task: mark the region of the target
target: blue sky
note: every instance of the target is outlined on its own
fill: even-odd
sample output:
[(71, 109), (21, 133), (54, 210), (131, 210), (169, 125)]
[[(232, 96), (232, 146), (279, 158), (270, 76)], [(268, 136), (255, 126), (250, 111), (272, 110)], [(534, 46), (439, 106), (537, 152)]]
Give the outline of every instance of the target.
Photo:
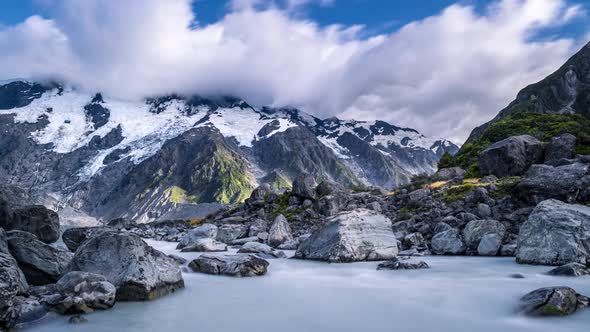
[[(366, 34), (374, 34), (389, 33), (412, 21), (419, 20), (438, 13), (450, 5), (457, 4), (474, 6), (481, 13), (491, 1), (479, 0), (343, 0), (334, 0), (333, 4), (323, 5), (316, 3), (311, 3), (299, 9), (292, 15), (311, 20), (321, 25), (339, 24), (348, 25), (360, 24), (366, 26)], [(1, 0), (0, 25), (12, 25), (23, 21), (28, 17), (32, 15), (50, 16), (47, 3), (54, 0)], [(230, 10), (229, 1), (219, 0), (193, 0), (193, 9), (199, 22), (204, 25), (216, 22), (221, 19)], [(587, 25), (585, 20), (581, 19), (566, 26), (553, 29), (547, 29), (535, 37), (546, 38), (558, 36), (579, 37), (587, 31)], [(274, 0), (279, 7), (286, 7), (286, 0)], [(583, 4), (583, 0), (577, 2)]]
[(474, 127), (492, 118), (514, 98), (520, 89), (551, 74), (590, 39), (590, 1), (583, 0), (195, 0), (0, 0), (0, 80), (17, 78), (60, 80), (91, 93), (99, 91), (114, 98), (138, 100), (150, 96), (168, 94), (221, 94), (239, 96), (254, 105), (293, 106), (318, 116), (362, 120), (383, 120), (399, 126), (415, 128), (428, 135), (449, 138), (460, 144)]

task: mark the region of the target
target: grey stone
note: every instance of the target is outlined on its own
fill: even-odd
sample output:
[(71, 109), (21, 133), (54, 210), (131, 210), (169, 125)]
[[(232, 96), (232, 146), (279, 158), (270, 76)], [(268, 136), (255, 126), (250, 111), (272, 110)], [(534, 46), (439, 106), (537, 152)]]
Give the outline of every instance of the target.
[(104, 231), (113, 230), (113, 229), (105, 227), (76, 227), (74, 228), (70, 228), (64, 231), (62, 235), (62, 239), (67, 248), (71, 251), (75, 252), (80, 245), (85, 241), (90, 238)]
[(234, 255), (216, 255), (204, 254), (189, 263), (189, 268), (196, 272), (218, 275), (225, 275), (237, 277), (245, 277), (260, 276), (266, 274), (269, 263), (265, 260), (254, 255), (246, 255), (242, 254)]
[(535, 316), (563, 316), (572, 314), (580, 308), (586, 306), (582, 303), (588, 299), (576, 293), (574, 289), (567, 287), (548, 287), (544, 288), (538, 289), (527, 294), (521, 298), (521, 309), (525, 314)]
[(200, 238), (186, 246), (181, 249), (181, 252), (218, 252), (227, 251), (227, 245), (224, 243), (211, 238)]
[(284, 252), (277, 250), (275, 250), (269, 246), (265, 244), (257, 242), (248, 242), (241, 247), (237, 252), (240, 253), (255, 254), (264, 258), (285, 258), (286, 256)]
[(381, 270), (385, 269), (392, 270), (409, 270), (422, 269), (426, 269), (430, 268), (426, 262), (422, 261), (400, 260), (397, 258), (393, 259), (383, 263), (381, 263), (377, 266), (377, 270)]
[(67, 267), (73, 256), (72, 252), (51, 246), (39, 240), (33, 234), (21, 231), (11, 231), (7, 233), (8, 235), (8, 241), (9, 249), (12, 255), (17, 261), (29, 283), (36, 285), (42, 285), (56, 282), (66, 271)]
[(56, 289), (60, 296), (60, 299), (50, 304), (50, 307), (61, 314), (72, 314), (89, 313), (98, 310), (103, 310), (111, 308), (115, 304), (116, 294), (116, 289), (114, 285), (106, 280), (105, 276), (86, 272), (75, 271), (65, 274), (56, 284)]
[(398, 250), (397, 241), (391, 227), (391, 221), (383, 215), (370, 210), (361, 209), (352, 211), (342, 212), (328, 220), (326, 225), (315, 232), (307, 239), (301, 243), (296, 252), (295, 257), (302, 259), (322, 260), (332, 262), (345, 262), (379, 260), (391, 259), (397, 256)]
[(502, 242), (502, 238), (500, 235), (493, 233), (488, 233), (483, 236), (480, 241), (477, 249), (478, 255), (483, 256), (496, 256), (500, 248)]
[(212, 238), (212, 239), (216, 238), (218, 231), (218, 227), (212, 224), (205, 224), (200, 226), (199, 226), (188, 231), (187, 233), (181, 240), (177, 246), (177, 249), (181, 249), (189, 245), (199, 239), (204, 238)]
[(431, 248), (433, 253), (439, 255), (459, 255), (464, 253), (466, 248), (464, 243), (458, 230), (453, 228), (453, 229), (446, 230), (435, 234), (431, 241)]
[(218, 228), (216, 237), (217, 241), (220, 241), (224, 243), (231, 243), (235, 240), (239, 238), (246, 237), (248, 234), (248, 230), (249, 230), (247, 225), (239, 224), (225, 224)]
[(52, 243), (58, 240), (60, 234), (59, 229), (60, 225), (59, 221), (59, 217), (57, 213), (46, 208), (46, 207), (38, 205), (39, 206), (28, 206), (12, 210), (6, 218), (0, 218), (0, 226), (4, 228), (6, 231), (17, 230), (28, 232), (36, 235), (38, 239), (46, 243)]
[(129, 301), (140, 300), (150, 300), (165, 295), (185, 286), (178, 264), (171, 258), (146, 244), (142, 239), (135, 235), (110, 232), (104, 232), (84, 242), (77, 251), (69, 267), (69, 271), (84, 271), (102, 275), (117, 288), (117, 300)]
[(506, 231), (505, 226), (501, 223), (495, 220), (484, 219), (482, 220), (474, 220), (469, 222), (464, 228), (463, 233), (464, 240), (468, 250), (476, 251), (483, 236), (487, 234), (497, 234), (501, 240), (504, 236)]
[(456, 178), (463, 178), (466, 172), (462, 168), (458, 167), (451, 167), (449, 168), (443, 168), (438, 170), (431, 178), (435, 181), (447, 181)]
[(301, 175), (296, 177), (292, 185), (292, 194), (305, 199), (305, 198), (314, 199), (316, 198), (316, 190), (315, 192), (316, 184), (315, 179), (310, 175)]
[(545, 163), (549, 162), (554, 161), (561, 159), (570, 159), (575, 157), (575, 153), (576, 137), (571, 134), (566, 133), (559, 136), (551, 138), (545, 149)]
[(527, 220), (520, 228), (516, 258), (518, 263), (549, 265), (557, 266), (575, 262), (587, 264), (590, 250), (590, 207), (565, 203), (555, 200), (546, 200), (537, 205)]
[(0, 253), (4, 253), (9, 254), (9, 252), (7, 240), (7, 236), (5, 231), (1, 226), (0, 229)]
[(480, 153), (479, 158), (480, 171), (483, 175), (487, 175), (491, 174), (500, 177), (516, 175), (521, 175), (533, 164), (542, 162), (543, 156), (543, 147), (541, 142), (532, 136), (525, 135), (519, 136), (512, 136), (493, 144)]
[(557, 267), (553, 269), (548, 272), (549, 275), (560, 276), (568, 276), (575, 277), (579, 276), (590, 275), (590, 270), (585, 265), (577, 263), (569, 263), (564, 265)]
[(273, 223), (270, 228), (269, 233), (268, 239), (267, 241), (269, 245), (273, 247), (277, 247), (285, 242), (293, 240), (291, 229), (287, 220), (281, 213), (275, 219)]
[(530, 204), (535, 205), (546, 199), (556, 199), (572, 203), (576, 201), (577, 196), (584, 188), (582, 180), (588, 171), (588, 164), (575, 163), (568, 165), (555, 167), (547, 165), (533, 165), (526, 174), (525, 178), (515, 187), (515, 193), (517, 197)]

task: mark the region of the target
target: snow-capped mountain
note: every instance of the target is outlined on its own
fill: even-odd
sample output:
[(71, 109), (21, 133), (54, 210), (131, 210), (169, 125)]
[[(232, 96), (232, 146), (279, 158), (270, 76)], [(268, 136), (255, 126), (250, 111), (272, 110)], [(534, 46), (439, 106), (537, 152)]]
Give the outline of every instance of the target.
[(123, 216), (144, 221), (183, 214), (179, 211), (188, 209), (192, 215), (214, 208), (216, 203), (232, 203), (244, 199), (258, 183), (269, 182), (278, 187), (285, 186), (301, 172), (313, 174), (318, 180), (328, 178), (349, 187), (369, 185), (391, 189), (407, 183), (413, 175), (434, 172), (438, 160), (444, 152), (455, 153), (458, 148), (449, 141), (430, 139), (409, 128), (400, 128), (381, 121), (367, 122), (332, 119), (320, 119), (295, 109), (256, 108), (239, 99), (227, 97), (215, 98), (168, 96), (137, 102), (114, 100), (100, 94), (87, 94), (57, 85), (49, 86), (18, 80), (0, 85), (0, 179), (52, 197), (62, 205), (75, 208), (84, 213), (104, 219)]

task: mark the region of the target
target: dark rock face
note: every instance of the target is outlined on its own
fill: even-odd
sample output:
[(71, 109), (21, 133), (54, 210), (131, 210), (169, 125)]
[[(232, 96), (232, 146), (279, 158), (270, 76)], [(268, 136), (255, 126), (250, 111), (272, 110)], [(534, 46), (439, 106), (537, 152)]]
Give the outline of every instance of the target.
[(516, 186), (516, 194), (524, 201), (530, 204), (535, 205), (546, 199), (556, 199), (572, 203), (576, 202), (579, 193), (583, 191), (588, 184), (583, 180), (588, 171), (588, 164), (576, 163), (557, 167), (546, 165), (533, 165), (526, 174), (525, 179)]
[(38, 240), (34, 234), (21, 231), (10, 231), (8, 234), (8, 243), (11, 254), (16, 259), (28, 282), (34, 285), (41, 285), (55, 283), (66, 271), (67, 267), (73, 256), (71, 252), (53, 247)]
[(315, 232), (298, 247), (295, 257), (302, 259), (321, 260), (338, 263), (359, 261), (382, 260), (395, 258), (398, 253), (397, 241), (391, 227), (391, 221), (383, 215), (369, 210), (356, 210), (348, 212), (343, 212), (330, 219), (327, 225)]
[(260, 276), (266, 274), (269, 263), (265, 260), (255, 256), (256, 255), (244, 255), (240, 254), (236, 255), (216, 255), (204, 254), (189, 263), (189, 268), (196, 272), (218, 275), (226, 275), (236, 277), (247, 277)]
[(6, 233), (4, 229), (0, 227), (0, 253), (10, 254), (9, 253), (8, 245), (7, 241), (7, 237)]
[(62, 239), (67, 248), (74, 253), (80, 245), (85, 241), (90, 238), (104, 231), (114, 230), (106, 227), (78, 227), (76, 228), (70, 228), (64, 231), (62, 235)]
[(543, 159), (543, 147), (541, 142), (532, 136), (525, 135), (513, 136), (495, 143), (480, 153), (479, 159), (480, 169), (482, 174), (487, 175), (491, 174), (499, 177), (523, 174), (532, 164), (541, 163)]
[(29, 206), (15, 209), (9, 212), (9, 216), (3, 220), (0, 219), (0, 226), (4, 227), (7, 231), (14, 230), (18, 230), (31, 233), (37, 236), (39, 240), (47, 243), (51, 243), (57, 241), (59, 237), (59, 217), (57, 213), (48, 209), (43, 206)]
[(548, 272), (549, 275), (558, 276), (566, 276), (575, 277), (579, 276), (590, 275), (590, 269), (585, 266), (585, 265), (577, 263), (570, 263), (554, 268)]
[(538, 204), (530, 215), (528, 219), (520, 228), (516, 258), (518, 263), (548, 265), (558, 266), (575, 262), (585, 264), (589, 261), (590, 245), (590, 207), (565, 203), (555, 200), (547, 200)]
[(534, 316), (562, 316), (569, 315), (588, 305), (588, 298), (585, 297), (576, 293), (574, 289), (567, 287), (549, 287), (539, 289), (527, 294), (521, 298), (521, 308), (524, 313)]
[(15, 319), (15, 314), (12, 309), (14, 308), (15, 297), (20, 294), (24, 294), (29, 287), (22, 272), (19, 268), (15, 259), (7, 253), (0, 253), (0, 328), (12, 326)]
[(29, 105), (34, 100), (41, 97), (44, 92), (47, 91), (47, 87), (45, 87), (40, 84), (21, 81), (16, 81), (4, 85), (0, 85), (0, 108), (1, 110), (23, 107)]
[(117, 300), (132, 301), (151, 300), (184, 287), (184, 282), (179, 267), (173, 259), (147, 245), (142, 239), (134, 235), (109, 232), (103, 232), (82, 244), (78, 249), (69, 267), (69, 271), (81, 271), (94, 273), (102, 275), (117, 288)]
[(557, 161), (561, 159), (570, 159), (575, 157), (576, 136), (566, 133), (556, 137), (553, 137), (547, 145), (545, 149), (545, 163)]
[(408, 260), (406, 261), (395, 258), (394, 259), (380, 264), (378, 265), (377, 270), (381, 270), (385, 269), (392, 270), (405, 270), (426, 269), (430, 267), (426, 262), (422, 261), (414, 261)]
[(316, 188), (316, 184), (315, 180), (312, 176), (308, 175), (299, 175), (293, 182), (292, 193), (297, 196), (302, 198), (315, 199), (316, 195), (315, 188)]

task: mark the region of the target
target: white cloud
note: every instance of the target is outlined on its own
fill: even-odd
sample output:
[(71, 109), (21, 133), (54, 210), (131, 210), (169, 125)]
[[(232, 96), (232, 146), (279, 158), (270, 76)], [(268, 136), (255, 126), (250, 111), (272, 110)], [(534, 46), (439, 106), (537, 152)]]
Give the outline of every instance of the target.
[(191, 0), (131, 0), (118, 2), (107, 0), (65, 0), (57, 2), (52, 19), (32, 17), (17, 26), (0, 28), (0, 75), (6, 77), (59, 77), (90, 91), (98, 91), (122, 98), (136, 98), (167, 93), (234, 94), (256, 104), (295, 105), (321, 116), (335, 115), (363, 119), (382, 119), (398, 125), (414, 127), (430, 135), (445, 136), (461, 142), (473, 127), (490, 119), (515, 96), (520, 88), (545, 76), (558, 67), (571, 54), (579, 41), (560, 39), (537, 41), (532, 37), (540, 30), (564, 24), (586, 12), (578, 5), (569, 5), (563, 0), (503, 0), (495, 3), (482, 15), (469, 6), (453, 5), (438, 15), (408, 24), (392, 34), (365, 38), (361, 26), (321, 26), (292, 14), (289, 10), (313, 2), (329, 6), (333, 1), (319, 0), (290, 0), (291, 7), (282, 10), (265, 0), (233, 0), (231, 13), (215, 24), (194, 28)]

